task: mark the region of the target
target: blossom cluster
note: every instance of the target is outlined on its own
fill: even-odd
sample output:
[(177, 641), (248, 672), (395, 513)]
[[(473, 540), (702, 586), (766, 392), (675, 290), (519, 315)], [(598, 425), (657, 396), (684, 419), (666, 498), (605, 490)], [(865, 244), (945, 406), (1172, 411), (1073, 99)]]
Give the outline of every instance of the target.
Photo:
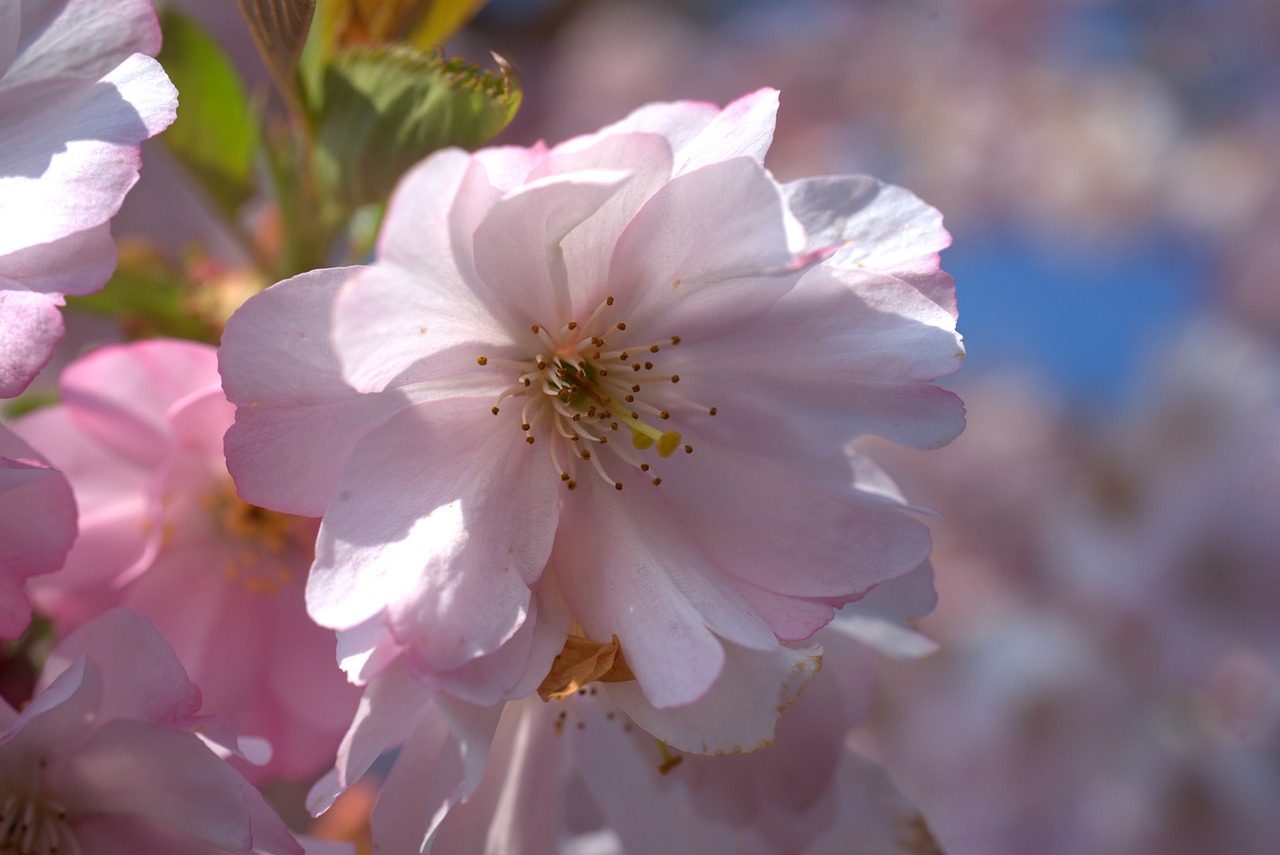
[[(779, 182), (765, 166), (780, 97), (767, 88), (722, 106), (690, 101), (649, 104), (597, 132), (551, 146), (439, 147), (397, 178), (374, 241), (346, 267), (310, 263), (360, 245), (359, 168), (334, 153), (368, 155), (313, 114), (316, 171), (300, 187), (323, 198), (310, 212), (282, 197), (257, 225), (285, 236), (275, 264), (269, 238), (254, 244), (263, 276), (282, 280), (254, 295), (235, 291), (219, 344), (173, 337), (189, 328), (151, 306), (165, 335), (102, 346), (72, 359), (57, 374), (55, 400), (31, 399), (0, 431), (0, 632), (41, 668), (30, 700), (15, 687), (0, 739), (0, 850), (23, 852), (340, 852), (347, 846), (297, 836), (254, 787), (288, 780), (309, 788), (305, 807), (321, 815), (368, 775), (385, 778), (368, 822), (375, 850), (389, 852), (719, 851), (912, 852), (933, 845), (924, 817), (849, 740), (870, 710), (870, 649), (909, 661), (933, 649), (910, 625), (934, 607), (929, 533), (914, 505), (853, 441), (870, 435), (921, 450), (948, 444), (965, 426), (961, 400), (935, 383), (963, 360), (953, 284), (938, 262), (950, 239), (937, 212), (907, 191), (861, 175)], [(161, 30), (148, 0), (0, 0), (0, 394), (12, 399), (29, 387), (63, 335), (59, 304), (103, 287), (117, 262), (108, 224), (138, 174), (140, 143), (175, 120), (175, 89), (155, 59)], [(298, 91), (286, 91), (295, 110), (342, 109)], [(240, 233), (252, 219), (218, 196)], [(342, 53), (329, 70), (361, 79)], [(482, 90), (504, 104), (501, 80)], [(287, 155), (267, 150), (278, 175)]]

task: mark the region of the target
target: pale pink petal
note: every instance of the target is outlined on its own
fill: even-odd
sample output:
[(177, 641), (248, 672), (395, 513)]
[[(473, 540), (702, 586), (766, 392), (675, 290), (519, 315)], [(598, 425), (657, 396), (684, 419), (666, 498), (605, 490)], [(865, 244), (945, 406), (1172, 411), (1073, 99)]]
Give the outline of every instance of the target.
[(762, 89), (740, 98), (722, 109), (711, 103), (686, 101), (650, 104), (638, 109), (621, 121), (605, 127), (597, 135), (621, 134), (639, 132), (660, 134), (668, 140), (675, 154), (675, 174), (683, 174), (710, 164), (744, 156), (750, 157), (762, 164), (773, 137), (779, 98), (778, 90)]
[[(954, 329), (954, 318), (915, 289), (889, 277), (857, 270), (840, 270), (823, 265), (813, 269), (768, 314), (732, 335), (704, 341), (689, 337), (671, 354), (673, 369), (681, 375), (681, 390), (687, 399), (718, 407), (715, 421), (701, 420), (708, 437), (759, 453), (784, 456), (836, 450), (856, 435), (875, 434), (918, 448), (935, 448), (953, 439), (964, 427), (963, 404), (955, 395), (934, 385), (931, 381), (960, 367), (964, 349)], [(743, 347), (768, 347), (769, 358), (744, 361)]]
[(50, 78), (99, 78), (111, 71), (125, 57), (136, 52), (152, 56), (159, 50), (161, 36), (153, 5), (147, 0), (26, 0), (19, 4), (22, 13), (18, 57), (5, 71), (1, 89)]
[[(540, 855), (557, 851), (563, 817), (560, 806), (568, 756), (564, 740), (554, 738), (554, 707), (533, 698), (507, 705), (490, 748), (490, 759), (478, 786), (464, 801), (452, 807), (432, 843), (434, 851), (443, 853), (462, 852), (488, 852), (509, 855)], [(396, 799), (411, 810), (406, 795), (415, 791), (399, 778), (398, 789), (407, 791)], [(398, 806), (393, 803), (381, 809), (394, 812)], [(375, 840), (386, 845), (375, 831)]]
[(933, 584), (934, 573), (930, 564), (926, 562), (913, 571), (876, 587), (862, 599), (844, 606), (835, 616), (830, 625), (832, 629), (854, 638), (886, 655), (903, 660), (914, 660), (933, 653), (938, 649), (937, 643), (912, 629), (908, 622), (923, 617), (933, 610), (938, 599)]
[(338, 750), (336, 768), (314, 786), (307, 798), (307, 808), (314, 816), (327, 810), (339, 794), (360, 779), (381, 755), (405, 740), (424, 717), (431, 714), (433, 692), (407, 674), (401, 662), (372, 678), (365, 689), (354, 718)]
[(778, 187), (760, 165), (748, 158), (734, 158), (673, 179), (649, 199), (618, 239), (609, 275), (609, 287), (624, 299), (617, 310), (629, 326), (647, 330), (654, 339), (674, 334), (687, 338), (709, 337), (740, 326), (765, 311), (791, 288), (799, 274), (791, 269), (795, 258), (787, 231), (788, 214)]
[(681, 174), (737, 157), (749, 157), (762, 165), (773, 138), (779, 101), (779, 91), (766, 88), (746, 95), (729, 104), (715, 116), (713, 120), (685, 145), (676, 150), (675, 174)]
[(615, 169), (624, 167), (630, 171), (631, 178), (590, 217), (567, 234), (558, 246), (568, 273), (569, 301), (579, 320), (587, 318), (609, 294), (608, 277), (613, 248), (620, 234), (646, 200), (671, 178), (672, 150), (667, 140), (656, 134), (633, 133), (622, 135), (596, 135), (579, 139), (579, 144), (557, 146), (530, 175), (530, 179), (576, 172), (585, 169)]
[[(446, 671), (501, 645), (525, 619), (530, 597), (529, 585), (538, 578), (549, 554), (556, 524), (556, 478), (528, 463), (536, 449), (510, 440), (509, 427), (470, 398), (407, 409), (363, 440), (350, 458), (348, 469), (324, 517), (308, 592), (309, 613), (322, 625), (344, 628), (360, 623), (385, 607), (397, 639), (412, 646), (433, 667)], [(430, 456), (413, 453), (424, 445), (434, 450)]]
[(62, 297), (23, 290), (12, 290), (0, 281), (0, 398), (14, 397), (24, 391), (31, 380), (48, 361), (56, 344), (61, 340), (64, 330), (59, 308), (63, 303)]
[(189, 679), (172, 648), (151, 622), (128, 609), (116, 609), (100, 616), (62, 640), (50, 655), (37, 688), (45, 686), (80, 657), (90, 657), (101, 672), (104, 688), (98, 713), (104, 718), (126, 718), (173, 727), (185, 727), (201, 706), (200, 691)]
[(512, 343), (509, 334), (479, 302), (463, 300), (445, 290), (438, 290), (427, 273), (386, 264), (365, 270), (341, 291), (334, 312), (334, 343), (342, 354), (343, 377), (360, 393), (411, 386), (407, 393), (416, 401), (459, 395), (485, 395), (495, 400), (504, 387), (492, 371), (486, 371), (476, 362), (479, 355), (496, 355)]
[(113, 216), (137, 179), (141, 163), (138, 144), (169, 125), (176, 114), (176, 93), (158, 63), (148, 57), (134, 53), (98, 82), (43, 83), (0, 89), (0, 115), (20, 115), (20, 121), (7, 123), (0, 137), (0, 257), (32, 245), (48, 243), (78, 231), (98, 226)]
[(32, 448), (0, 424), (0, 637), (14, 638), (26, 628), (31, 616), (31, 604), (23, 589), (27, 577), (54, 572), (61, 566), (77, 533), (77, 509), (70, 485), (62, 474), (49, 467)]
[[(689, 517), (713, 507), (715, 514), (701, 513), (693, 533), (704, 550), (727, 573), (759, 588), (798, 597), (848, 600), (919, 565), (929, 554), (930, 540), (928, 528), (879, 495), (863, 493), (850, 485), (851, 475), (841, 479), (837, 468), (821, 480), (781, 460), (770, 460), (703, 442), (693, 452), (668, 468), (660, 489), (672, 488), (669, 495), (674, 514)], [(807, 530), (821, 533), (820, 537), (796, 537), (795, 519), (802, 519)]]
[(550, 671), (554, 657), (563, 649), (572, 619), (563, 603), (549, 603), (547, 593), (549, 579), (544, 575), (537, 596), (529, 602), (529, 614), (514, 634), (495, 651), (470, 660), (451, 670), (433, 669), (412, 647), (405, 651), (411, 674), (424, 683), (461, 701), (480, 706), (491, 706), (509, 699), (524, 697), (533, 693)]
[(772, 651), (755, 651), (725, 643), (724, 648), (725, 663), (719, 678), (698, 700), (683, 706), (660, 708), (650, 700), (637, 682), (605, 684), (610, 697), (643, 729), (676, 748), (698, 754), (726, 754), (752, 751), (771, 743), (778, 717), (796, 698), (821, 665), (822, 649), (819, 645), (781, 646)]
[[(572, 173), (548, 176), (530, 183), (497, 201), (477, 228), (474, 237), (475, 266), (479, 281), (472, 284), (475, 295), (512, 331), (529, 329), (533, 324), (552, 325), (572, 311), (566, 263), (559, 246), (568, 233), (594, 214), (631, 179), (629, 172), (585, 169)], [(509, 298), (512, 283), (519, 283), (523, 298), (515, 302)]]
[[(339, 288), (364, 268), (344, 268), (309, 272), (280, 283), (251, 298), (228, 322), (218, 355), (226, 396), (238, 406), (235, 423), (225, 438), (227, 464), (242, 496), (253, 504), (307, 516), (320, 516), (339, 480), (348, 454), (362, 436), (405, 406), (400, 396), (361, 395), (343, 381), (341, 366), (328, 338), (332, 307)], [(306, 431), (297, 431), (299, 423), (308, 426)]]
[(911, 284), (955, 318), (957, 313), (954, 284), (950, 276), (939, 270), (939, 252), (951, 244), (951, 237), (942, 225), (942, 214), (903, 188), (886, 184), (867, 176), (833, 176), (801, 180), (785, 185), (784, 190), (792, 210), (808, 231), (811, 247), (839, 247), (828, 263), (891, 274)]
[(110, 449), (141, 462), (155, 464), (169, 451), (174, 440), (169, 422), (169, 410), (194, 388), (218, 388), (215, 352), (205, 344), (173, 340), (154, 339), (126, 345), (108, 345), (95, 350), (68, 366), (61, 376), (59, 386), (67, 411), (78, 428)]
[(116, 265), (117, 253), (109, 224), (105, 223), (83, 230), (53, 241), (23, 248), (0, 257), (0, 288), (4, 288), (2, 279), (21, 283), (25, 289), (46, 294), (87, 294), (98, 290), (109, 278)]
[(252, 849), (252, 837), (239, 777), (193, 734), (157, 726), (145, 722), (117, 719), (103, 724), (60, 771), (54, 791), (70, 811), (130, 815), (158, 824), (170, 826), (189, 836), (236, 852)]
[(42, 758), (48, 759), (60, 746), (75, 747), (90, 734), (95, 723), (97, 709), (103, 690), (101, 673), (93, 662), (80, 658), (66, 668), (26, 705), (0, 738), (0, 746), (3, 750), (3, 765), (10, 774), (16, 769), (24, 776), (33, 774)]
[(30, 591), (38, 607), (62, 626), (75, 626), (97, 613), (118, 603), (119, 598), (108, 590), (113, 579), (151, 561), (159, 544), (160, 524), (147, 497), (147, 486), (152, 474), (149, 467), (109, 450), (83, 433), (71, 420), (66, 407), (45, 407), (20, 419), (12, 427), (23, 437), (42, 442), (55, 452), (56, 464), (72, 484), (79, 513), (79, 534), (59, 572), (32, 581)]

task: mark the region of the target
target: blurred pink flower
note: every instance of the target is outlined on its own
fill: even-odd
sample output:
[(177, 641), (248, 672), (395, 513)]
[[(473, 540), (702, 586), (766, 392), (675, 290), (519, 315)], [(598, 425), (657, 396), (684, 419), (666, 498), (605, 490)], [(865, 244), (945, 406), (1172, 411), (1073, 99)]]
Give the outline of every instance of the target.
[(87, 294), (102, 288), (115, 266), (115, 251), (108, 224), (139, 175), (139, 143), (167, 127), (175, 117), (176, 93), (160, 66), (151, 58), (160, 46), (160, 32), (150, 0), (29, 0), (0, 4), (0, 398), (18, 395), (47, 360), (64, 331), (58, 308), (65, 294)]
[(256, 790), (211, 749), (207, 735), (227, 732), (217, 720), (198, 715), (201, 695), (152, 624), (124, 609), (103, 615), (61, 642), (48, 660), (33, 700), (19, 713), (0, 700), (0, 850), (28, 855), (60, 852), (100, 855), (123, 853), (302, 853), (302, 849)]
[(31, 603), (23, 589), (25, 580), (31, 576), (55, 571), (61, 566), (76, 534), (76, 506), (71, 489), (64, 476), (55, 470), (33, 449), (4, 426), (0, 424), (0, 637), (13, 638), (21, 634), (31, 619)]
[(154, 621), (203, 690), (206, 708), (231, 719), (239, 731), (270, 739), (274, 752), (269, 764), (245, 772), (253, 777), (309, 775), (329, 761), (355, 706), (358, 690), (347, 684), (333, 660), (334, 636), (306, 618), (302, 579), (312, 555), (316, 521), (289, 517), (250, 506), (237, 497), (221, 456), (222, 435), (232, 420), (232, 408), (221, 392), (213, 347), (189, 342), (150, 340), (127, 345), (102, 347), (67, 367), (60, 380), (63, 404), (35, 411), (14, 425), (20, 434), (41, 444), (67, 475), (81, 508), (81, 535), (62, 570), (31, 586), (32, 597), (62, 632), (117, 604), (127, 605)]
[(438, 152), (405, 176), (390, 203), (374, 266), (312, 272), (277, 285), (247, 303), (226, 327), (220, 364), (238, 419), (227, 437), (229, 466), (244, 497), (265, 507), (324, 516), (306, 597), (315, 620), (345, 632), (348, 669), (363, 681), (404, 653), (414, 677), (476, 705), (527, 695), (543, 679), (566, 641), (607, 646), (616, 636), (624, 671), (607, 691), (633, 718), (715, 704), (717, 725), (657, 734), (689, 751), (748, 750), (762, 744), (815, 665), (818, 649), (806, 640), (843, 604), (919, 565), (930, 551), (927, 532), (901, 500), (851, 474), (842, 449), (850, 438), (871, 432), (926, 449), (946, 443), (964, 426), (960, 401), (931, 383), (960, 365), (952, 282), (938, 267), (938, 252), (950, 242), (937, 213), (903, 190), (851, 175), (779, 185), (761, 164), (773, 132), (778, 93), (763, 89), (722, 109), (703, 103), (654, 104), (599, 132), (555, 146)]

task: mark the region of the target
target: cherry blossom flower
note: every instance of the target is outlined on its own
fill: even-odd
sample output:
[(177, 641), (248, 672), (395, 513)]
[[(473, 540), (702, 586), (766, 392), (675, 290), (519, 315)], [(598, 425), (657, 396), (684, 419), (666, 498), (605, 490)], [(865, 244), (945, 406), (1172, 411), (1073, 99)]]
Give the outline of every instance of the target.
[(128, 852), (241, 853), (302, 853), (302, 849), (259, 794), (211, 748), (210, 736), (230, 733), (221, 722), (198, 714), (201, 695), (155, 627), (129, 610), (117, 610), (100, 616), (63, 641), (53, 652), (41, 676), (34, 699), (19, 713), (0, 700), (0, 849), (22, 855), (50, 855), (57, 852), (105, 855)]
[[(808, 639), (844, 604), (920, 565), (929, 552), (928, 534), (901, 500), (850, 468), (843, 445), (868, 432), (924, 449), (948, 442), (964, 425), (960, 401), (931, 382), (960, 365), (952, 284), (937, 262), (949, 239), (935, 211), (901, 189), (851, 175), (779, 185), (761, 164), (773, 129), (778, 93), (764, 89), (724, 108), (689, 102), (650, 105), (598, 133), (555, 146), (440, 151), (405, 176), (390, 202), (373, 266), (304, 273), (253, 298), (229, 321), (220, 353), (225, 388), (239, 409), (227, 441), (228, 464), (244, 499), (268, 508), (324, 516), (307, 590), (308, 610), (320, 624), (342, 630), (344, 667), (364, 682), (403, 655), (414, 678), (480, 707), (527, 694), (546, 680), (604, 680), (612, 699), (642, 726), (681, 749), (710, 753), (757, 748), (816, 667), (821, 649)], [(588, 674), (567, 675), (566, 662), (594, 662)]]
[(102, 288), (115, 266), (115, 251), (108, 224), (139, 175), (139, 143), (166, 128), (175, 118), (176, 92), (153, 56), (160, 46), (160, 31), (150, 0), (27, 0), (0, 4), (0, 398), (19, 394), (48, 359), (64, 331), (58, 310), (64, 294), (87, 294)]
[(63, 404), (35, 411), (14, 425), (19, 434), (39, 441), (68, 477), (81, 507), (80, 536), (63, 569), (31, 585), (32, 597), (62, 632), (113, 606), (124, 604), (154, 621), (203, 690), (206, 710), (229, 717), (239, 731), (267, 738), (274, 749), (270, 763), (245, 771), (252, 777), (311, 775), (328, 763), (355, 706), (358, 690), (348, 685), (333, 661), (334, 634), (314, 625), (305, 614), (302, 582), (312, 554), (316, 522), (248, 506), (236, 496), (221, 454), (222, 435), (232, 420), (232, 408), (221, 392), (214, 348), (201, 344), (160, 339), (100, 348), (68, 366), (60, 379)]
[(76, 534), (76, 507), (70, 486), (63, 475), (50, 467), (38, 453), (4, 426), (0, 424), (0, 637), (13, 638), (22, 633), (31, 619), (31, 604), (24, 590), (24, 581), (31, 576), (55, 571), (61, 566)]

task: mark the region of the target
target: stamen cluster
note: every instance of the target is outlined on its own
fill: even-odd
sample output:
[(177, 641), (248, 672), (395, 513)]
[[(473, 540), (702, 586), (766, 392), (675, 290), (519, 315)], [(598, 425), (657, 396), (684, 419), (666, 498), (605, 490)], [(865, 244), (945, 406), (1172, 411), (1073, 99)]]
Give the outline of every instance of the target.
[[(535, 444), (540, 434), (548, 440), (551, 462), (568, 489), (576, 489), (575, 462), (589, 463), (604, 482), (621, 491), (623, 482), (612, 477), (601, 459), (601, 446), (608, 445), (618, 460), (642, 473), (656, 486), (663, 481), (638, 454), (652, 448), (665, 459), (680, 449), (692, 454), (693, 446), (682, 442), (681, 432), (653, 425), (653, 420), (670, 421), (673, 407), (694, 408), (715, 416), (717, 410), (674, 396), (670, 387), (680, 382), (679, 375), (662, 373), (655, 361), (664, 348), (681, 345), (681, 337), (674, 335), (636, 345), (626, 345), (628, 325), (619, 320), (597, 334), (588, 331), (601, 327), (603, 315), (617, 302), (608, 296), (584, 323), (569, 320), (553, 336), (544, 325), (534, 324), (529, 330), (536, 338), (536, 355), (524, 361), (477, 357), (478, 364), (507, 367), (519, 372), (515, 382), (503, 390), (491, 411), (498, 416), (504, 399), (523, 397), (520, 426), (529, 445)], [(616, 441), (624, 426), (630, 433), (630, 443)]]

